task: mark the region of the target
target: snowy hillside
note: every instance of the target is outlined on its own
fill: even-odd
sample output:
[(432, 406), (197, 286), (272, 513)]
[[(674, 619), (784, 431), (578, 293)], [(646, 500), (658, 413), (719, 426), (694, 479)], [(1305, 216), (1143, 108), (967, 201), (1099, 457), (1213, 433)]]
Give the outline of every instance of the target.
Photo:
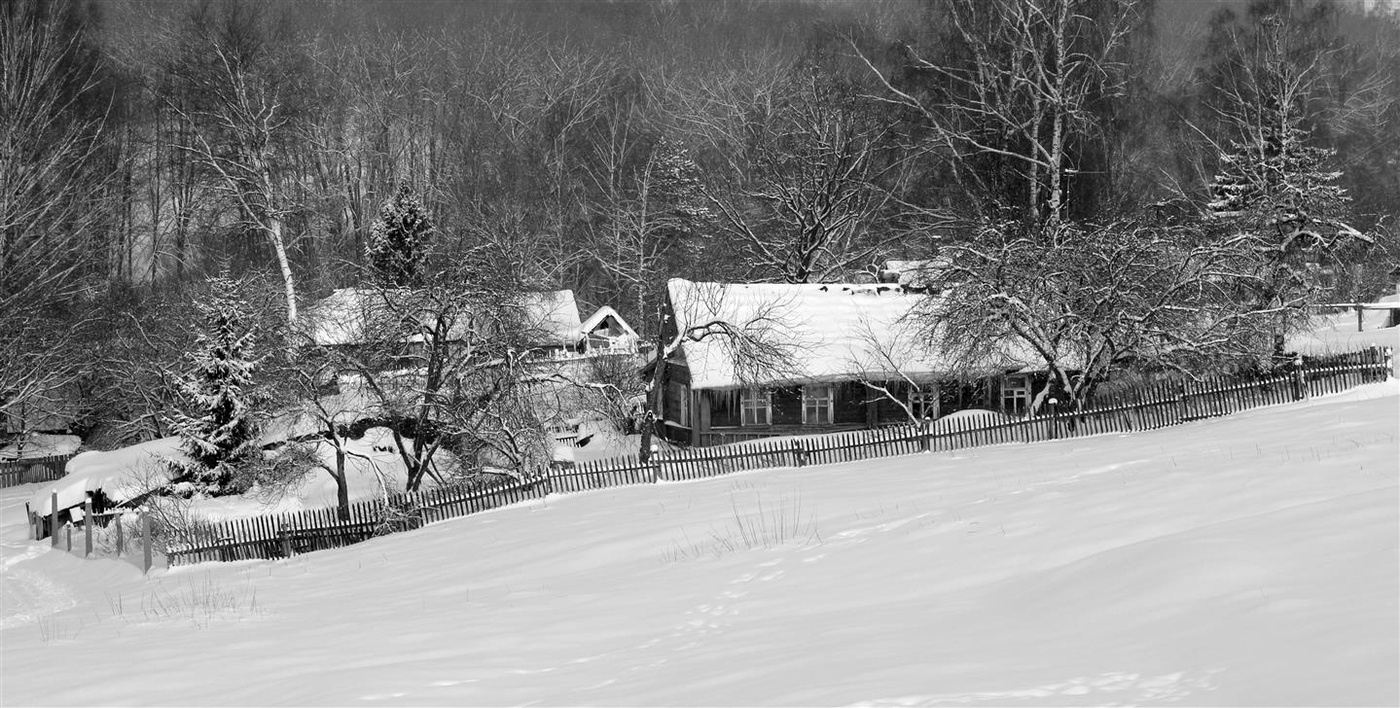
[(1400, 703), (1400, 511), (1397, 388), (1394, 381), (1343, 395), (1144, 433), (743, 474), (709, 480), (556, 497), (287, 561), (196, 565), (142, 575), (121, 561), (86, 561), (26, 540), (21, 505), (33, 487), (3, 490), (0, 533), (3, 546), (3, 703), (7, 705), (979, 705), (1367, 705)]

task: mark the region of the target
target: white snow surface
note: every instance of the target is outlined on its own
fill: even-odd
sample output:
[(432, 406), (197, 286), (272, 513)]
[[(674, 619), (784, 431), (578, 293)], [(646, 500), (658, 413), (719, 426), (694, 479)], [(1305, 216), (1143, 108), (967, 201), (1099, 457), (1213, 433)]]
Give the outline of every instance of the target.
[(88, 491), (103, 490), (105, 495), (116, 502), (122, 502), (145, 493), (169, 481), (168, 461), (179, 461), (185, 458), (179, 449), (180, 437), (168, 437), (110, 451), (89, 451), (78, 454), (66, 464), (66, 475), (59, 480), (39, 485), (25, 485), (32, 494), (28, 501), (31, 510), (44, 516), (51, 512), (52, 494), (57, 492), (59, 510), (82, 504)]
[[(1354, 312), (1314, 316), (1312, 329), (1291, 335), (1285, 343), (1285, 349), (1311, 356), (1325, 356), (1358, 352), (1373, 346), (1390, 349), (1400, 355), (1400, 327), (1390, 327), (1372, 328), (1377, 324), (1382, 323), (1387, 313), (1365, 312), (1366, 330), (1357, 331), (1356, 316)], [(1396, 371), (1400, 371), (1400, 365), (1396, 365)]]
[(20, 488), (0, 491), (0, 538), (3, 542), (3, 704), (8, 705), (1105, 705), (1394, 705), (1400, 702), (1399, 390), (1393, 381), (1340, 395), (1143, 433), (1002, 446), (558, 496), (289, 560), (194, 565), (143, 575), (124, 560), (89, 560), (25, 540)]
[[(730, 337), (712, 336), (699, 341), (684, 341), (682, 346), (693, 389), (732, 387), (747, 384), (775, 384), (851, 380), (861, 377), (930, 379), (957, 368), (947, 354), (927, 345), (927, 338), (919, 335), (919, 325), (909, 314), (928, 296), (902, 293), (896, 284), (729, 284), (670, 279), (667, 287), (679, 327), (690, 328), (719, 320), (750, 331), (759, 338), (779, 341), (789, 346), (788, 357), (781, 370), (745, 375), (736, 369), (735, 345)], [(1002, 368), (1015, 369), (1036, 365), (1039, 360), (1008, 342)]]
[[(183, 460), (178, 437), (170, 437), (115, 450), (85, 452), (71, 459), (64, 478), (48, 483), (27, 486), (32, 492), (28, 500), (31, 509), (42, 515), (50, 513), (51, 494), (57, 491), (60, 510), (82, 504), (88, 491), (100, 489), (114, 502), (122, 502), (144, 493), (169, 480), (169, 471), (164, 460)], [(284, 497), (267, 500), (254, 489), (249, 494), (192, 500), (190, 510), (212, 521), (335, 506), (338, 501), (335, 480), (320, 469), (313, 469), (288, 489)], [(406, 479), (406, 470), (392, 440), (392, 430), (375, 426), (366, 430), (363, 438), (346, 440), (346, 447), (352, 454), (346, 458), (347, 486), (351, 501), (381, 497), (386, 486), (390, 491), (402, 490)], [(328, 465), (334, 467), (334, 449), (329, 442), (317, 441), (314, 452)], [(441, 450), (434, 458), (440, 466), (454, 464), (451, 454)]]

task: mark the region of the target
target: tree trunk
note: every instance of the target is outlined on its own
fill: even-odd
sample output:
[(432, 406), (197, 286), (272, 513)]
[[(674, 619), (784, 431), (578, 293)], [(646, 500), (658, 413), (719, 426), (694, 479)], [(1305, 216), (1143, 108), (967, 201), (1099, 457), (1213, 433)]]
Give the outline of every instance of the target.
[(647, 404), (647, 409), (642, 428), (639, 457), (642, 462), (647, 462), (651, 459), (652, 449), (653, 431), (663, 417), (658, 409), (661, 402), (661, 388), (664, 384), (665, 353), (664, 330), (664, 319), (659, 318), (658, 329), (656, 336), (656, 352), (651, 383), (648, 391)]
[(288, 324), (295, 324), (298, 318), (296, 300), (296, 293), (294, 280), (287, 255), (282, 232), (283, 225), (280, 217), (269, 215), (267, 226), (265, 230), (274, 250), (282, 277), (287, 301), (287, 318)]
[(1065, 92), (1066, 74), (1066, 35), (1069, 19), (1069, 2), (1061, 3), (1055, 29), (1055, 55), (1054, 59), (1052, 97), (1051, 105), (1052, 129), (1048, 175), (1050, 186), (1048, 209), (1049, 224), (1054, 225), (1060, 222), (1063, 199), (1062, 178), (1064, 152)]
[(337, 514), (340, 521), (350, 521), (348, 485), (345, 466), (345, 451), (337, 445), (336, 454), (336, 473), (335, 477), (337, 486)]

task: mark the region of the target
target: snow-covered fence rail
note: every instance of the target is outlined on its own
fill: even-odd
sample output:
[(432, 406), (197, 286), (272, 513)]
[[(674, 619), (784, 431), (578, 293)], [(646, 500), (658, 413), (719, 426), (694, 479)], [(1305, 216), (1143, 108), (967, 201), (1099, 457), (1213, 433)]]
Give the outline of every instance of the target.
[(46, 482), (62, 478), (66, 473), (66, 465), (73, 455), (57, 455), (34, 458), (0, 461), (0, 488), (10, 487), (24, 484)]
[(645, 462), (635, 455), (583, 463), (572, 467), (532, 471), (524, 476), (485, 486), (452, 486), (350, 504), (349, 519), (341, 520), (334, 509), (320, 509), (199, 525), (168, 541), (166, 556), (171, 565), (203, 561), (282, 557), (360, 542), (369, 538), (549, 495), (669, 481), (686, 481), (757, 469), (830, 464), (917, 453), (949, 451), (988, 445), (1037, 442), (1079, 436), (1144, 431), (1335, 392), (1387, 378), (1391, 370), (1390, 354), (1373, 350), (1300, 367), (1278, 375), (1219, 377), (1195, 381), (1156, 382), (1102, 396), (1094, 408), (1070, 412), (1051, 405), (1038, 415), (1019, 419), (993, 414), (980, 417), (953, 417), (919, 424), (792, 438), (738, 442), (722, 447), (694, 448), (657, 455)]

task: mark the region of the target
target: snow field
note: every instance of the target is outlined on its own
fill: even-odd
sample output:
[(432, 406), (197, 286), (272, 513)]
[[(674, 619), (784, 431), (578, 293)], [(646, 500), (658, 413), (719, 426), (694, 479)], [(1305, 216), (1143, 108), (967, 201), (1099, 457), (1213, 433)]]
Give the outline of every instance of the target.
[(24, 540), (21, 491), (0, 495), (0, 539), (4, 545), (3, 703), (7, 705), (516, 705), (1079, 705), (1112, 703), (1216, 705), (1364, 705), (1400, 703), (1400, 515), (1397, 389), (1393, 381), (1348, 394), (1150, 432), (732, 475), (713, 479), (551, 497), (353, 546), (285, 560), (187, 566), (142, 577), (129, 563), (76, 558)]

